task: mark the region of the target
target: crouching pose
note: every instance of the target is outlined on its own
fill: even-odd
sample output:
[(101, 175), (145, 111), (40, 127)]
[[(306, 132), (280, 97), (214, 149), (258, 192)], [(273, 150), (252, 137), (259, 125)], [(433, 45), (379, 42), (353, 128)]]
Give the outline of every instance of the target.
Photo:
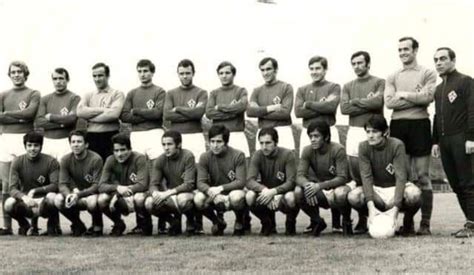
[[(39, 235), (37, 226), (34, 221), (39, 217), (48, 218), (47, 225), (47, 235), (57, 235), (61, 233), (58, 231), (59, 215), (57, 210), (54, 206), (54, 198), (58, 188), (59, 165), (56, 159), (48, 155), (41, 153), (43, 142), (43, 137), (39, 132), (29, 131), (23, 138), (23, 142), (26, 150), (26, 154), (21, 155), (14, 159), (10, 171), (10, 195), (12, 196), (5, 201), (5, 211), (18, 222), (19, 226), (18, 235)], [(31, 218), (33, 225), (32, 227), (27, 218)]]
[(376, 209), (391, 215), (395, 225), (397, 216), (400, 210), (404, 212), (403, 224), (398, 233), (404, 236), (415, 235), (413, 217), (420, 207), (421, 203), (420, 197), (422, 192), (417, 186), (407, 180), (408, 170), (408, 160), (403, 142), (395, 138), (388, 137), (388, 126), (384, 116), (377, 115), (368, 120), (364, 128), (367, 134), (367, 140), (359, 144), (359, 163), (360, 173), (363, 185), (362, 187), (358, 187), (349, 193), (348, 198), (350, 203), (354, 208), (359, 209), (363, 207), (368, 207), (369, 219), (369, 232), (370, 228), (371, 220), (380, 212)]
[(280, 210), (286, 214), (286, 230), (285, 234), (292, 235), (296, 233), (296, 218), (299, 210), (296, 205), (294, 190), (295, 184), (296, 167), (294, 154), (291, 150), (277, 146), (278, 142), (278, 132), (273, 128), (264, 128), (257, 134), (261, 149), (254, 153), (250, 163), (247, 181), (247, 187), (249, 190), (246, 194), (246, 201), (254, 215), (260, 219), (262, 226), (261, 234), (267, 236), (277, 231), (276, 226), (273, 219), (275, 211)]
[(113, 155), (108, 157), (104, 165), (99, 185), (98, 205), (100, 210), (114, 222), (113, 228), (110, 234), (113, 236), (121, 236), (127, 227), (121, 217), (135, 211), (137, 215), (142, 215), (142, 224), (136, 225), (142, 228), (144, 235), (151, 235), (152, 228), (151, 217), (144, 209), (145, 193), (148, 187), (148, 170), (146, 158), (144, 155), (132, 151), (129, 137), (120, 133), (112, 137), (113, 151)]
[(194, 195), (192, 192), (195, 187), (196, 175), (196, 167), (194, 155), (191, 151), (182, 148), (182, 137), (180, 133), (176, 131), (171, 130), (165, 132), (162, 137), (162, 142), (164, 153), (154, 160), (151, 170), (151, 177), (149, 191), (149, 195), (145, 200), (145, 207), (148, 212), (154, 215), (158, 216), (171, 224), (169, 231), (169, 235), (178, 235), (182, 233), (181, 218), (183, 212), (187, 217), (187, 229), (188, 234), (194, 234), (195, 228), (193, 210), (193, 199)]
[[(311, 232), (314, 236), (318, 236), (327, 226), (324, 220), (320, 216), (319, 211), (319, 207), (326, 208), (335, 208), (339, 210), (343, 217), (342, 229), (344, 235), (352, 235), (351, 208), (347, 200), (347, 195), (355, 186), (354, 182), (347, 184), (349, 180), (349, 175), (348, 164), (344, 147), (338, 143), (331, 142), (330, 126), (325, 120), (315, 120), (308, 125), (307, 133), (312, 145), (304, 147), (297, 171), (297, 186), (295, 189), (295, 195), (297, 202), (303, 211), (310, 216), (311, 224)], [(314, 172), (314, 178), (309, 177), (309, 173), (310, 167)]]
[[(69, 134), (69, 142), (72, 152), (64, 156), (61, 160), (59, 178), (59, 192), (56, 196), (54, 202), (56, 207), (65, 217), (71, 221), (71, 232), (73, 236), (80, 236), (84, 234), (95, 236), (101, 236), (103, 228), (102, 215), (97, 205), (97, 191), (103, 165), (102, 158), (96, 153), (88, 149), (88, 143), (85, 131), (75, 130)], [(88, 210), (92, 217), (92, 226), (88, 230), (80, 218), (80, 210)]]
[(230, 134), (229, 129), (222, 125), (215, 125), (210, 128), (209, 132), (210, 150), (201, 155), (198, 165), (198, 179), (197, 186), (199, 191), (195, 194), (194, 201), (196, 207), (213, 223), (212, 230), (212, 235), (222, 235), (227, 225), (223, 218), (223, 213), (228, 210), (234, 210), (236, 218), (234, 226), (234, 235), (244, 235), (244, 230), (243, 226), (244, 220), (244, 211), (246, 207), (245, 200), (245, 193), (244, 189), (246, 178), (246, 163), (244, 153), (238, 150), (228, 146), (229, 138)]

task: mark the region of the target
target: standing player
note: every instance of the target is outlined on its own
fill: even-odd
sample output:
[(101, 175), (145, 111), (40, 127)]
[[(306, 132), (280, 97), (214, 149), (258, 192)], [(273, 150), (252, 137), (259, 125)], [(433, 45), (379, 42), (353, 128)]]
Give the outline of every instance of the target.
[(444, 81), (436, 87), (435, 96), (435, 113), (433, 137), (434, 144), (432, 152), (434, 157), (439, 157), (441, 152), (441, 159), (450, 185), (457, 196), (458, 201), (465, 216), (466, 222), (464, 228), (455, 233), (455, 237), (460, 238), (470, 237), (474, 235), (474, 189), (473, 172), (474, 134), (474, 84), (472, 78), (457, 71), (455, 67), (456, 63), (456, 57), (455, 53), (452, 49), (445, 47), (437, 48), (434, 58), (436, 69)]
[(110, 69), (105, 63), (97, 63), (92, 68), (92, 73), (94, 82), (98, 90), (87, 94), (81, 100), (77, 108), (77, 116), (88, 121), (87, 128), (89, 143), (89, 149), (99, 154), (104, 161), (108, 156), (112, 154), (112, 150), (111, 137), (118, 133), (119, 127), (119, 118), (124, 102), (124, 94), (118, 90), (112, 89), (109, 85)]
[[(346, 147), (351, 175), (358, 187), (362, 185), (359, 171), (358, 156), (358, 147), (360, 142), (366, 140), (366, 134), (364, 128), (365, 123), (372, 117), (377, 114), (383, 115), (383, 95), (385, 84), (384, 80), (374, 76), (370, 75), (369, 71), (371, 62), (369, 53), (364, 51), (357, 51), (351, 57), (351, 65), (357, 78), (345, 84), (342, 91), (341, 104), (341, 113), (345, 115), (349, 115), (349, 128), (346, 141)], [(354, 229), (354, 233), (358, 234), (367, 232), (367, 213), (359, 213), (359, 219), (358, 223)]]
[(38, 129), (43, 129), (45, 137), (43, 152), (58, 159), (69, 152), (68, 136), (69, 132), (75, 128), (77, 118), (76, 111), (77, 106), (80, 100), (80, 97), (67, 89), (67, 87), (69, 80), (69, 74), (67, 70), (63, 68), (56, 68), (52, 74), (52, 79), (55, 90), (52, 94), (47, 95), (41, 98), (40, 104), (35, 121), (35, 127)]
[(421, 220), (419, 229), (417, 233), (420, 235), (430, 235), (430, 222), (432, 210), (433, 196), (431, 181), (429, 177), (429, 165), (432, 141), (431, 138), (431, 127), (427, 108), (433, 99), (436, 81), (436, 76), (435, 72), (418, 65), (416, 58), (419, 46), (418, 42), (413, 37), (404, 37), (399, 40), (398, 52), (403, 68), (395, 72), (387, 78), (384, 96), (386, 107), (393, 110), (390, 126), (390, 135), (403, 141), (406, 147), (406, 152), (410, 158), (410, 172), (414, 169), (416, 174), (413, 175), (416, 184), (421, 188), (422, 192)]
[[(80, 236), (85, 233), (89, 235), (96, 236), (102, 235), (103, 226), (102, 219), (102, 215), (97, 206), (97, 191), (103, 165), (101, 157), (96, 153), (88, 149), (88, 143), (86, 133), (80, 130), (74, 130), (69, 134), (68, 138), (70, 146), (72, 152), (64, 156), (61, 160), (59, 178), (59, 193), (56, 195), (54, 203), (61, 213), (72, 222), (71, 228), (73, 236)], [(80, 217), (80, 210), (88, 210), (92, 217), (92, 226), (86, 233), (86, 228)]]
[(293, 105), (293, 89), (291, 85), (277, 79), (278, 67), (278, 62), (274, 58), (266, 57), (261, 60), (259, 64), (259, 68), (265, 83), (259, 87), (255, 88), (250, 98), (250, 102), (247, 111), (248, 117), (258, 117), (258, 128), (275, 127), (279, 131), (281, 138), (281, 145), (292, 150), (295, 148), (294, 139), (291, 126), (292, 122), (291, 117), (291, 112)]
[[(305, 212), (310, 216), (312, 232), (313, 236), (319, 236), (322, 231), (326, 228), (326, 224), (319, 214), (319, 207), (328, 208), (336, 208), (342, 213), (343, 219), (342, 226), (344, 235), (352, 235), (351, 208), (347, 200), (347, 195), (355, 186), (354, 182), (347, 184), (349, 181), (349, 174), (347, 157), (343, 146), (338, 143), (331, 142), (330, 126), (325, 120), (315, 120), (310, 123), (307, 128), (307, 134), (312, 144), (304, 148), (298, 165), (296, 182), (298, 186), (295, 189), (295, 197), (301, 208)], [(309, 171), (310, 167), (314, 172), (314, 178), (309, 178)]]
[(299, 210), (296, 205), (295, 194), (294, 194), (296, 170), (294, 153), (289, 149), (277, 146), (279, 139), (278, 132), (273, 128), (264, 128), (259, 131), (258, 138), (261, 149), (254, 153), (251, 160), (247, 180), (247, 187), (249, 190), (246, 194), (246, 201), (252, 212), (260, 219), (262, 226), (261, 234), (267, 236), (277, 231), (274, 217), (275, 211), (280, 210), (286, 214), (286, 230), (285, 234), (293, 236), (296, 232), (296, 218)]
[(10, 195), (12, 196), (5, 201), (5, 211), (18, 222), (19, 226), (18, 235), (38, 235), (38, 229), (35, 225), (31, 226), (27, 218), (36, 218), (40, 216), (48, 219), (47, 224), (47, 235), (53, 236), (58, 235), (57, 226), (59, 218), (58, 212), (54, 205), (54, 201), (55, 193), (58, 189), (58, 183), (59, 165), (56, 159), (48, 155), (41, 153), (43, 142), (43, 135), (37, 132), (29, 131), (23, 138), (23, 142), (26, 153), (14, 159), (11, 166), (10, 179)]
[[(108, 157), (104, 165), (98, 189), (99, 194), (98, 199), (98, 205), (100, 210), (114, 222), (113, 228), (110, 234), (113, 236), (121, 236), (127, 227), (121, 217), (122, 214), (127, 215), (131, 212), (135, 211), (145, 216), (144, 202), (145, 198), (144, 192), (148, 189), (148, 169), (146, 157), (143, 155), (132, 151), (130, 141), (127, 135), (120, 133), (112, 137), (113, 151), (113, 155)], [(152, 231), (151, 219), (144, 221), (140, 226), (144, 235), (151, 235)]]
[[(306, 137), (304, 133), (304, 129), (308, 127), (309, 123), (317, 119), (324, 119), (330, 126), (332, 141), (339, 142), (339, 136), (337, 128), (335, 127), (337, 107), (339, 103), (341, 90), (340, 85), (329, 81), (325, 79), (328, 67), (328, 62), (326, 58), (321, 56), (315, 56), (309, 59), (308, 66), (313, 82), (299, 88), (296, 95), (295, 106), (295, 116), (303, 118), (303, 130), (300, 139), (300, 144), (299, 148), (301, 153), (305, 146), (310, 145), (310, 141)], [(341, 232), (340, 214), (336, 208), (331, 208), (332, 216), (332, 226), (334, 232)]]
[[(151, 141), (163, 135), (163, 131), (162, 127), (163, 121), (163, 107), (166, 92), (161, 87), (157, 86), (152, 82), (155, 71), (155, 66), (150, 60), (144, 59), (138, 62), (136, 68), (138, 73), (141, 86), (130, 91), (127, 95), (121, 116), (121, 121), (125, 123), (130, 123), (132, 127), (132, 131), (130, 137), (132, 145), (135, 151), (145, 155), (149, 161), (156, 159), (162, 152), (162, 147), (157, 143)], [(143, 223), (143, 219), (149, 219), (152, 217), (141, 217), (137, 215), (137, 224)], [(133, 234), (141, 234), (141, 227), (137, 227), (130, 232)]]
[(419, 209), (421, 192), (419, 188), (408, 180), (409, 166), (404, 144), (399, 140), (388, 136), (388, 126), (384, 117), (380, 115), (376, 115), (368, 120), (364, 128), (367, 134), (367, 140), (359, 144), (359, 160), (360, 172), (363, 186), (356, 188), (348, 194), (349, 203), (356, 209), (367, 207), (369, 216), (369, 225), (372, 218), (377, 214), (377, 210), (387, 212), (391, 214), (395, 223), (399, 212), (404, 211), (403, 224), (399, 232), (403, 236), (409, 236), (414, 234), (414, 226), (413, 217)]
[(206, 109), (206, 116), (212, 120), (213, 125), (225, 125), (232, 133), (232, 139), (230, 145), (235, 148), (245, 153), (246, 157), (250, 156), (248, 143), (244, 132), (245, 128), (245, 122), (244, 115), (247, 108), (247, 89), (234, 85), (234, 78), (236, 73), (236, 69), (232, 63), (225, 61), (219, 64), (217, 68), (217, 73), (222, 84), (221, 88), (211, 91)]
[(169, 232), (170, 235), (178, 235), (182, 233), (181, 223), (182, 213), (187, 214), (187, 230), (189, 234), (193, 234), (194, 226), (194, 217), (190, 212), (194, 209), (193, 201), (196, 178), (196, 165), (194, 156), (192, 152), (186, 149), (182, 148), (182, 137), (180, 133), (176, 131), (171, 130), (165, 132), (162, 137), (162, 142), (164, 153), (154, 160), (151, 170), (151, 176), (149, 190), (149, 195), (145, 200), (145, 207), (149, 213), (159, 216), (161, 221), (162, 218), (169, 221), (171, 225)]
[[(29, 70), (26, 64), (20, 61), (13, 61), (9, 66), (8, 74), (13, 84), (13, 88), (3, 92), (0, 95), (0, 125), (2, 129), (2, 133), (0, 143), (0, 171), (2, 179), (2, 202), (5, 203), (9, 196), (9, 178), (10, 164), (14, 158), (24, 153), (24, 148), (22, 142), (22, 136), (29, 131), (33, 129), (33, 122), (37, 112), (40, 100), (40, 92), (29, 88), (25, 84), (29, 75)], [(11, 224), (11, 218), (6, 215), (6, 211), (3, 211), (3, 218), (4, 228), (0, 229), (0, 235), (12, 235)]]
[[(214, 125), (209, 129), (210, 150), (201, 155), (198, 166), (198, 177), (197, 186), (199, 191), (195, 194), (194, 201), (197, 209), (201, 210), (205, 216), (213, 222), (212, 231), (212, 235), (223, 235), (226, 224), (223, 218), (223, 213), (228, 210), (234, 210), (236, 218), (234, 226), (234, 235), (243, 235), (244, 233), (245, 195), (244, 187), (246, 182), (246, 162), (244, 153), (229, 146), (230, 131), (224, 125)], [(222, 215), (216, 215), (215, 211), (220, 212)]]

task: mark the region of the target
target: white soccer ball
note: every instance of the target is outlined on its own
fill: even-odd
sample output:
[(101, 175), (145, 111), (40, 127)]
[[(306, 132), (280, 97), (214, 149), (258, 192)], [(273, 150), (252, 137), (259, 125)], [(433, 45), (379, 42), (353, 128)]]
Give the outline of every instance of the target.
[(396, 225), (395, 221), (393, 217), (384, 213), (381, 213), (376, 215), (370, 220), (372, 221), (368, 224), (369, 230), (369, 234), (372, 238), (379, 239), (385, 239), (393, 237), (395, 235)]

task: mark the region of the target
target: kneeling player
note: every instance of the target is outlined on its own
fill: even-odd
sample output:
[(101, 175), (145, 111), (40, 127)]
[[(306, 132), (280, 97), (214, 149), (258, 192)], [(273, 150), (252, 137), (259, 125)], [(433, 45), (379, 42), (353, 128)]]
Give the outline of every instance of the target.
[(187, 230), (189, 234), (193, 234), (195, 230), (193, 211), (193, 191), (195, 187), (196, 175), (196, 167), (194, 155), (191, 151), (182, 148), (182, 137), (180, 133), (176, 131), (171, 130), (165, 132), (162, 137), (162, 144), (165, 151), (153, 162), (149, 192), (150, 196), (145, 199), (145, 207), (148, 212), (170, 222), (171, 226), (169, 233), (171, 235), (178, 235), (182, 233), (181, 222), (181, 214), (184, 213), (187, 217)]
[[(352, 226), (350, 217), (351, 213), (351, 207), (347, 201), (347, 196), (355, 184), (346, 184), (349, 180), (349, 175), (348, 164), (344, 147), (338, 143), (331, 142), (330, 126), (325, 120), (316, 120), (309, 124), (306, 130), (312, 145), (304, 147), (298, 167), (295, 194), (296, 199), (302, 210), (310, 216), (312, 233), (313, 235), (318, 236), (327, 226), (324, 220), (319, 216), (319, 207), (328, 208), (336, 208), (342, 213), (343, 219), (343, 235), (353, 235)], [(309, 179), (309, 171), (310, 167), (314, 171), (315, 179)]]
[(245, 193), (244, 189), (246, 178), (246, 167), (245, 156), (243, 152), (228, 146), (230, 133), (229, 129), (222, 125), (215, 125), (210, 128), (209, 132), (210, 150), (201, 155), (198, 166), (198, 179), (197, 186), (199, 191), (195, 194), (194, 201), (197, 209), (202, 211), (205, 216), (213, 222), (212, 231), (212, 235), (223, 235), (226, 224), (223, 218), (223, 213), (228, 210), (234, 210), (236, 217), (234, 231), (234, 235), (244, 235), (243, 223), (245, 206)]
[(54, 206), (54, 198), (58, 188), (58, 183), (59, 165), (56, 159), (48, 155), (41, 153), (43, 142), (43, 136), (37, 132), (32, 131), (23, 136), (23, 142), (26, 150), (26, 154), (21, 155), (14, 159), (10, 171), (10, 195), (12, 196), (5, 201), (5, 212), (18, 221), (19, 226), (18, 235), (38, 235), (38, 229), (35, 225), (31, 226), (27, 218), (35, 219), (40, 216), (48, 219), (47, 226), (47, 235), (57, 235), (61, 233), (57, 230), (59, 219), (58, 211)]
[[(64, 216), (72, 222), (71, 229), (73, 236), (80, 236), (86, 233), (89, 235), (96, 236), (102, 235), (103, 226), (102, 219), (102, 214), (97, 206), (97, 191), (103, 165), (102, 158), (96, 153), (88, 149), (88, 144), (85, 131), (75, 130), (69, 134), (69, 142), (72, 152), (64, 156), (61, 160), (59, 178), (59, 193), (55, 198), (55, 205)], [(80, 210), (88, 210), (92, 216), (92, 227), (86, 232), (86, 228), (80, 217)]]
[(403, 142), (395, 138), (388, 137), (388, 126), (384, 117), (380, 115), (376, 115), (367, 122), (364, 128), (367, 134), (367, 140), (359, 144), (359, 163), (360, 173), (363, 185), (362, 187), (358, 187), (349, 193), (348, 198), (349, 202), (356, 209), (367, 206), (369, 215), (369, 226), (373, 217), (378, 213), (377, 209), (381, 211), (386, 211), (392, 215), (395, 224), (399, 211), (404, 211), (403, 225), (400, 229), (399, 233), (404, 236), (415, 235), (413, 217), (420, 207), (421, 203), (420, 197), (422, 192), (417, 186), (407, 181), (408, 169), (408, 160)]
[(127, 227), (121, 217), (122, 214), (127, 215), (136, 210), (136, 215), (143, 215), (142, 224), (136, 225), (141, 227), (144, 235), (151, 235), (152, 231), (151, 217), (144, 209), (145, 192), (148, 187), (148, 170), (146, 158), (144, 155), (132, 151), (129, 137), (124, 134), (119, 133), (112, 137), (113, 151), (113, 155), (108, 157), (104, 165), (99, 185), (98, 205), (100, 210), (114, 222), (113, 228), (110, 234), (113, 236), (121, 236)]
[(289, 149), (277, 146), (278, 142), (278, 132), (273, 128), (264, 128), (257, 134), (261, 149), (254, 153), (250, 163), (247, 181), (247, 187), (249, 190), (246, 194), (246, 201), (253, 213), (261, 220), (262, 226), (261, 234), (267, 236), (275, 232), (275, 226), (273, 218), (275, 211), (280, 210), (286, 214), (286, 230), (285, 234), (292, 235), (296, 233), (296, 218), (299, 210), (296, 205), (295, 195), (293, 191), (295, 184), (296, 165), (294, 153)]

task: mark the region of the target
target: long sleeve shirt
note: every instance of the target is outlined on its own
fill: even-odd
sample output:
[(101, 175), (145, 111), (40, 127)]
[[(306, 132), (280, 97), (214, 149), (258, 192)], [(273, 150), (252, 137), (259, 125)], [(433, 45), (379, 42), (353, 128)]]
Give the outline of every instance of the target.
[[(59, 139), (68, 137), (70, 131), (74, 130), (77, 119), (76, 110), (81, 97), (68, 90), (62, 93), (52, 93), (41, 98), (39, 107), (35, 121), (35, 128), (40, 128), (44, 129), (44, 136), (50, 138), (55, 139)], [(50, 114), (50, 120), (46, 119), (45, 114)]]
[(175, 189), (177, 193), (190, 192), (195, 189), (196, 177), (196, 165), (194, 156), (192, 152), (186, 149), (180, 149), (177, 153), (169, 157), (162, 153), (153, 163), (151, 171), (151, 177), (149, 190), (151, 194), (155, 191), (162, 191), (170, 189)]
[(374, 193), (373, 186), (386, 187), (390, 187), (395, 186), (394, 205), (400, 208), (402, 204), (403, 197), (405, 186), (407, 182), (408, 172), (408, 159), (403, 142), (395, 138), (389, 137), (377, 146), (370, 146), (367, 141), (361, 142), (359, 145), (359, 167), (366, 201), (373, 201), (374, 197)]
[[(100, 91), (96, 91), (86, 94), (81, 100), (77, 108), (77, 116), (88, 121), (88, 126), (87, 128), (88, 132), (110, 132), (119, 130), (119, 119), (124, 103), (124, 93), (109, 87)], [(93, 116), (94, 110), (101, 110), (103, 111), (100, 115)]]
[(33, 124), (40, 102), (40, 92), (26, 87), (15, 88), (5, 91), (0, 94), (0, 124), (3, 133), (26, 133), (34, 128)]
[(122, 122), (132, 124), (132, 131), (144, 131), (152, 129), (161, 128), (163, 121), (163, 109), (166, 91), (162, 88), (153, 84), (150, 86), (141, 86), (132, 90), (127, 94), (120, 118)]
[(326, 80), (323, 80), (319, 82), (314, 82), (299, 88), (297, 92), (295, 103), (295, 116), (303, 119), (303, 125), (306, 129), (311, 122), (317, 119), (323, 119), (330, 125), (335, 125), (337, 108), (340, 100), (341, 89), (339, 84), (333, 83)]
[[(404, 119), (422, 119), (429, 118), (427, 108), (434, 98), (434, 92), (436, 84), (436, 73), (432, 70), (423, 67), (415, 64), (397, 71), (387, 78), (384, 93), (384, 100), (388, 109), (393, 109), (392, 118), (393, 120)], [(401, 91), (410, 93), (407, 97), (403, 99), (396, 96), (396, 93)]]
[(217, 186), (222, 186), (224, 192), (229, 192), (233, 190), (243, 189), (246, 182), (246, 162), (244, 153), (231, 147), (228, 147), (218, 155), (213, 154), (210, 150), (201, 155), (198, 165), (198, 174), (197, 187), (201, 192), (206, 193), (210, 187)]
[(384, 80), (374, 76), (369, 75), (362, 78), (358, 78), (345, 84), (342, 91), (341, 102), (340, 109), (341, 107), (341, 113), (345, 115), (349, 115), (349, 126), (364, 127), (365, 123), (375, 114), (383, 114), (383, 103), (385, 84)]
[(145, 156), (136, 152), (132, 152), (129, 158), (123, 163), (119, 163), (113, 155), (108, 157), (104, 165), (98, 189), (99, 193), (111, 193), (116, 192), (118, 186), (127, 186), (134, 193), (147, 191), (148, 187), (149, 177), (147, 161)]
[(61, 159), (59, 177), (59, 191), (64, 195), (71, 193), (73, 189), (77, 188), (79, 190), (78, 197), (81, 198), (97, 193), (103, 165), (103, 160), (98, 154), (88, 149), (84, 159), (77, 159), (72, 152), (66, 155)]
[(198, 133), (202, 132), (201, 121), (203, 114), (204, 116), (208, 98), (207, 91), (193, 85), (186, 87), (181, 86), (166, 93), (164, 108), (163, 112), (164, 116), (164, 119), (171, 122), (170, 129), (173, 130), (178, 131), (183, 134), (190, 133)]
[(277, 147), (269, 156), (265, 156), (261, 150), (256, 151), (251, 159), (247, 179), (247, 188), (256, 192), (260, 192), (266, 188), (275, 188), (278, 194), (282, 194), (294, 189), (295, 185), (296, 169), (296, 163), (294, 154), (291, 150), (281, 147)]
[(474, 141), (474, 86), (473, 79), (466, 75), (459, 73), (456, 70), (443, 76), (443, 82), (436, 87), (435, 96), (435, 115), (433, 131), (433, 142), (437, 145), (440, 136), (452, 135), (464, 132), (467, 140)]
[[(349, 181), (349, 172), (348, 163), (344, 147), (337, 143), (331, 142), (319, 150), (313, 150), (311, 146), (306, 146), (303, 151), (298, 165), (296, 182), (299, 186), (303, 186), (308, 182), (313, 181), (318, 183), (322, 189), (332, 189), (345, 184)], [(309, 167), (314, 171), (316, 179), (314, 180), (309, 180)]]
[(20, 199), (30, 191), (35, 189), (35, 197), (40, 197), (45, 195), (50, 192), (57, 192), (58, 188), (59, 164), (56, 159), (48, 155), (40, 153), (35, 159), (29, 159), (26, 154), (24, 154), (14, 159), (10, 171), (10, 180), (9, 185), (10, 195), (16, 199)]
[(245, 127), (244, 115), (248, 104), (247, 89), (234, 85), (227, 87), (223, 86), (215, 90), (211, 91), (206, 109), (206, 116), (211, 119), (214, 125), (225, 125), (231, 132), (236, 131), (244, 131)]
[[(293, 89), (291, 85), (282, 81), (278, 80), (270, 84), (265, 84), (259, 87), (255, 88), (250, 98), (250, 103), (247, 109), (247, 115), (250, 117), (257, 117), (259, 128), (283, 126), (291, 125), (292, 122), (291, 117), (291, 112), (293, 105)], [(279, 111), (268, 112), (267, 106), (281, 104), (281, 110)], [(256, 103), (257, 106), (252, 106), (252, 103)]]

